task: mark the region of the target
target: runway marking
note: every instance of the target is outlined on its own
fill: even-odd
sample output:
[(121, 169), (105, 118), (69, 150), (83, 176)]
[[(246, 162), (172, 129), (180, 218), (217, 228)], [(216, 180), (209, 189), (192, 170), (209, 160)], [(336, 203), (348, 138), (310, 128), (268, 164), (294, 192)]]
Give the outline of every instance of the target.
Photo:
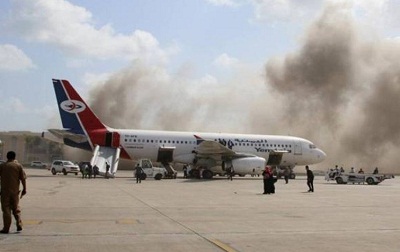
[(143, 204), (147, 206), (157, 212), (161, 215), (181, 226), (187, 230), (188, 230), (194, 234), (224, 251), (229, 252), (235, 252), (236, 250), (232, 248), (228, 245), (216, 239), (210, 239), (206, 237), (192, 228), (188, 226), (169, 216), (156, 207), (149, 204), (135, 195), (132, 194), (132, 193), (125, 190), (121, 190), (123, 191)]
[(77, 219), (53, 219), (51, 220), (45, 220), (45, 222), (55, 222), (68, 224), (71, 223), (76, 223), (87, 222), (91, 222), (95, 220), (91, 220)]
[(38, 225), (43, 223), (43, 221), (39, 220), (23, 220), (23, 225)]
[[(94, 220), (74, 219), (53, 219), (51, 220), (23, 220), (23, 224), (26, 225), (38, 225), (43, 223), (44, 222), (50, 222), (67, 223), (65, 224), (72, 223), (93, 222), (104, 221), (113, 221), (111, 220)], [(118, 219), (120, 220), (115, 220), (115, 223), (118, 224), (128, 224), (126, 225), (138, 224), (138, 221), (135, 219)]]
[(217, 239), (209, 239), (209, 241), (213, 243), (217, 246), (223, 250), (227, 252), (234, 252), (237, 251), (228, 245), (229, 244), (224, 243)]
[(116, 224), (126, 224), (130, 225), (132, 224), (136, 224), (138, 223), (137, 220), (133, 219), (120, 219), (122, 220), (118, 220), (117, 219)]

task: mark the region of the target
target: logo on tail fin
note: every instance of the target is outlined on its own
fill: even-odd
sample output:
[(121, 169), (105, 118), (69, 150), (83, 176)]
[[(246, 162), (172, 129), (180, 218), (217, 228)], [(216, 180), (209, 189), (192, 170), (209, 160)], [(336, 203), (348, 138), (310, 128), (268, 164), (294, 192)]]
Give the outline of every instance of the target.
[(85, 110), (86, 108), (85, 104), (83, 102), (75, 100), (66, 100), (62, 102), (61, 101), (60, 108), (63, 110), (69, 113), (79, 113)]

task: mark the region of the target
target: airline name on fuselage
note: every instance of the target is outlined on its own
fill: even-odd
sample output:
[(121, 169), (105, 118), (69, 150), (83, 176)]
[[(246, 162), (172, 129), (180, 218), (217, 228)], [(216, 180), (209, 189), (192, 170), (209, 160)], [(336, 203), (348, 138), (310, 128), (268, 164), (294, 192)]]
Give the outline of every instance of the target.
[[(240, 139), (236, 138), (232, 140), (233, 139), (229, 139), (219, 138), (214, 140), (232, 150), (235, 145), (249, 145), (253, 146), (253, 144), (260, 144), (258, 145), (264, 144), (262, 145), (268, 144), (268, 140), (264, 139), (255, 139), (257, 140), (249, 139)], [(259, 146), (254, 146), (255, 151), (259, 153), (265, 153), (270, 152), (274, 150), (273, 148), (267, 148)], [(128, 148), (139, 149), (142, 149), (145, 142), (143, 141), (144, 142), (132, 143), (134, 145), (130, 145), (126, 147)], [(136, 139), (141, 138), (137, 135), (125, 135), (126, 140), (127, 139), (131, 138), (132, 139)], [(287, 151), (291, 152), (290, 147)]]
[(268, 152), (271, 150), (269, 149), (263, 148), (255, 147), (256, 152)]

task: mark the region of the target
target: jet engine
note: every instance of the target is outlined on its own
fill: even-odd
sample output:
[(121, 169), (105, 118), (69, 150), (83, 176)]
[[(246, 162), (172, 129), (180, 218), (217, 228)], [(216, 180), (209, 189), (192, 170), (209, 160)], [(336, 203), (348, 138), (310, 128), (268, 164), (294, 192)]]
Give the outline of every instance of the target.
[(258, 174), (260, 174), (263, 169), (264, 169), (266, 165), (266, 161), (264, 158), (258, 157), (245, 157), (243, 158), (239, 158), (228, 161), (223, 162), (222, 167), (222, 169), (226, 171), (231, 167), (233, 167), (235, 173), (243, 175), (247, 174), (251, 174), (254, 172), (253, 171)]

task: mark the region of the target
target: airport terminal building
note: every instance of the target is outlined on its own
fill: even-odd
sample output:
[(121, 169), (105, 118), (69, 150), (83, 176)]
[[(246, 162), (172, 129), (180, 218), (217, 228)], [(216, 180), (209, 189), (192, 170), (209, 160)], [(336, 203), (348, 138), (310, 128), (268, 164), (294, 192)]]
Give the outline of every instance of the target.
[(53, 159), (57, 158), (61, 158), (63, 155), (63, 144), (58, 143), (47, 140), (42, 137), (42, 133), (38, 133), (27, 131), (9, 131), (7, 132), (0, 132), (0, 160), (6, 160), (6, 155), (8, 151), (12, 150), (16, 152), (18, 161), (23, 164), (27, 164), (33, 161), (40, 161), (50, 163)]

